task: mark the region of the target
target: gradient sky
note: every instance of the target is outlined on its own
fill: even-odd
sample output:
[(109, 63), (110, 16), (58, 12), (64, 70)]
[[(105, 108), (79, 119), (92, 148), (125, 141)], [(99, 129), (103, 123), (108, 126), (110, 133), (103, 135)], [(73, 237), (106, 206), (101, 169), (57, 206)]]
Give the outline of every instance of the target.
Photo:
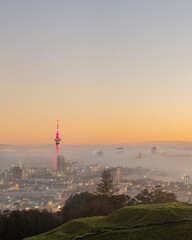
[(163, 0), (159, 1), (149, 0), (55, 0), (0, 0), (0, 128), (0, 144), (42, 144), (53, 143), (56, 131), (56, 118), (59, 113), (60, 125), (60, 134), (64, 144), (113, 143), (126, 143), (153, 140), (177, 140), (192, 141), (192, 26), (191, 1)]

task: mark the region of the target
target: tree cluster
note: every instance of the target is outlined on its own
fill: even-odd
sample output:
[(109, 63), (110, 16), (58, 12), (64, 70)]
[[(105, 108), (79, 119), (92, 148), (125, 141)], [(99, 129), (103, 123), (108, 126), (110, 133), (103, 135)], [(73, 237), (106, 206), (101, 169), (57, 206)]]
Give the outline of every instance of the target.
[(146, 204), (153, 204), (162, 203), (173, 202), (177, 202), (175, 193), (167, 192), (165, 190), (160, 187), (162, 186), (157, 186), (151, 190), (149, 189), (145, 189), (139, 193), (139, 194), (135, 196), (135, 198), (137, 201), (137, 203)]
[(38, 210), (27, 210), (29, 211), (24, 210), (22, 211), (16, 210), (14, 211), (4, 211), (4, 212), (0, 214), (0, 239), (3, 240), (21, 240), (25, 238), (25, 237), (29, 237), (35, 235), (48, 231), (60, 225), (61, 221), (59, 217), (53, 214), (46, 211), (41, 212)]
[(65, 205), (62, 210), (63, 217), (65, 222), (75, 218), (95, 216), (104, 216), (109, 214), (116, 210), (125, 206), (129, 206), (139, 204), (151, 204), (171, 202), (176, 202), (176, 195), (172, 193), (166, 192), (159, 186), (156, 186), (153, 190), (145, 189), (133, 198), (127, 195), (118, 195), (117, 192), (118, 191), (116, 185), (114, 184), (113, 177), (109, 169), (105, 169), (102, 173), (101, 177), (102, 177), (101, 181), (97, 184), (97, 188), (95, 193), (83, 192), (79, 194), (71, 195), (67, 201), (66, 201)]
[(131, 199), (130, 196), (124, 195), (116, 195), (110, 196), (99, 194), (95, 194), (88, 192), (81, 192), (83, 193), (72, 195), (70, 196), (62, 210), (63, 215), (64, 219), (64, 222), (68, 221), (72, 219), (83, 217), (98, 216), (104, 216), (109, 214), (118, 209), (124, 207), (122, 206), (128, 205)]
[(117, 189), (114, 183), (112, 175), (110, 170), (106, 169), (102, 174), (102, 178), (98, 185), (95, 193), (86, 192), (82, 192), (78, 194), (71, 195), (66, 202), (62, 210), (62, 215), (61, 217), (55, 214), (45, 211), (34, 210), (24, 211), (26, 210), (20, 211), (19, 210), (13, 211), (5, 211), (2, 213), (0, 213), (0, 240), (21, 240), (26, 237), (28, 237), (42, 233), (50, 230), (60, 225), (63, 221), (65, 222), (75, 218), (97, 216), (104, 216), (109, 214), (116, 210), (125, 206), (129, 206), (137, 204), (151, 204), (171, 202), (177, 202), (175, 194), (164, 191), (160, 186), (156, 186), (153, 190), (145, 189), (133, 198), (127, 195), (117, 195)]

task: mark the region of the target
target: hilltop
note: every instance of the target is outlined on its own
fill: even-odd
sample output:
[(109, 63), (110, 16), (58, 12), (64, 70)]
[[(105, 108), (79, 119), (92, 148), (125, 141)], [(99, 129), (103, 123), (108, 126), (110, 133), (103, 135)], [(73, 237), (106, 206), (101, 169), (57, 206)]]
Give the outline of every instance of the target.
[[(122, 208), (105, 217), (89, 217), (72, 220), (50, 231), (34, 237), (26, 238), (24, 240), (57, 240), (72, 239), (77, 236), (81, 236), (87, 233), (99, 232), (103, 230), (113, 230), (93, 236), (87, 236), (82, 239), (94, 239), (92, 240), (101, 239), (118, 239), (145, 240), (168, 240), (177, 239), (188, 240), (192, 239), (192, 206), (179, 203), (170, 203), (168, 204), (162, 204), (140, 205)], [(127, 227), (125, 226), (136, 227), (133, 229), (113, 229), (120, 227)]]

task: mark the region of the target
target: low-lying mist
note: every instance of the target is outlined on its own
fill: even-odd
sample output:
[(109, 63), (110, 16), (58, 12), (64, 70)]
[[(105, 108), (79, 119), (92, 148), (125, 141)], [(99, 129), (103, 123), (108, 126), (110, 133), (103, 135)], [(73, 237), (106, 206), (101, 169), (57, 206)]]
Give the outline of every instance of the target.
[[(77, 162), (81, 165), (98, 164), (105, 167), (112, 167), (121, 166), (130, 168), (141, 167), (165, 171), (167, 175), (163, 178), (176, 180), (180, 177), (186, 174), (190, 175), (192, 167), (192, 143), (178, 142), (164, 142), (156, 143), (146, 142), (148, 143), (121, 145), (65, 145), (61, 144), (59, 154), (64, 155), (66, 160), (70, 162)], [(32, 167), (45, 167), (56, 168), (56, 152), (55, 145), (26, 146), (22, 146), (0, 145), (0, 169), (2, 170), (9, 169), (13, 163), (13, 165), (18, 166), (20, 160), (23, 166), (27, 168)], [(157, 154), (151, 154), (151, 145), (158, 145)], [(118, 151), (117, 147), (123, 147), (122, 151)]]

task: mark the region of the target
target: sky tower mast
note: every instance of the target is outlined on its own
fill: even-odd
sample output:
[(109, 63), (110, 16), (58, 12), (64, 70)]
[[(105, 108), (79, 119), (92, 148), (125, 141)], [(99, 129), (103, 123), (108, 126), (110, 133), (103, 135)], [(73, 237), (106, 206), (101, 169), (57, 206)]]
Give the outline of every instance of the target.
[(59, 122), (57, 118), (57, 129), (55, 141), (56, 143), (56, 150), (57, 156), (59, 153), (59, 149), (61, 138), (59, 136)]

